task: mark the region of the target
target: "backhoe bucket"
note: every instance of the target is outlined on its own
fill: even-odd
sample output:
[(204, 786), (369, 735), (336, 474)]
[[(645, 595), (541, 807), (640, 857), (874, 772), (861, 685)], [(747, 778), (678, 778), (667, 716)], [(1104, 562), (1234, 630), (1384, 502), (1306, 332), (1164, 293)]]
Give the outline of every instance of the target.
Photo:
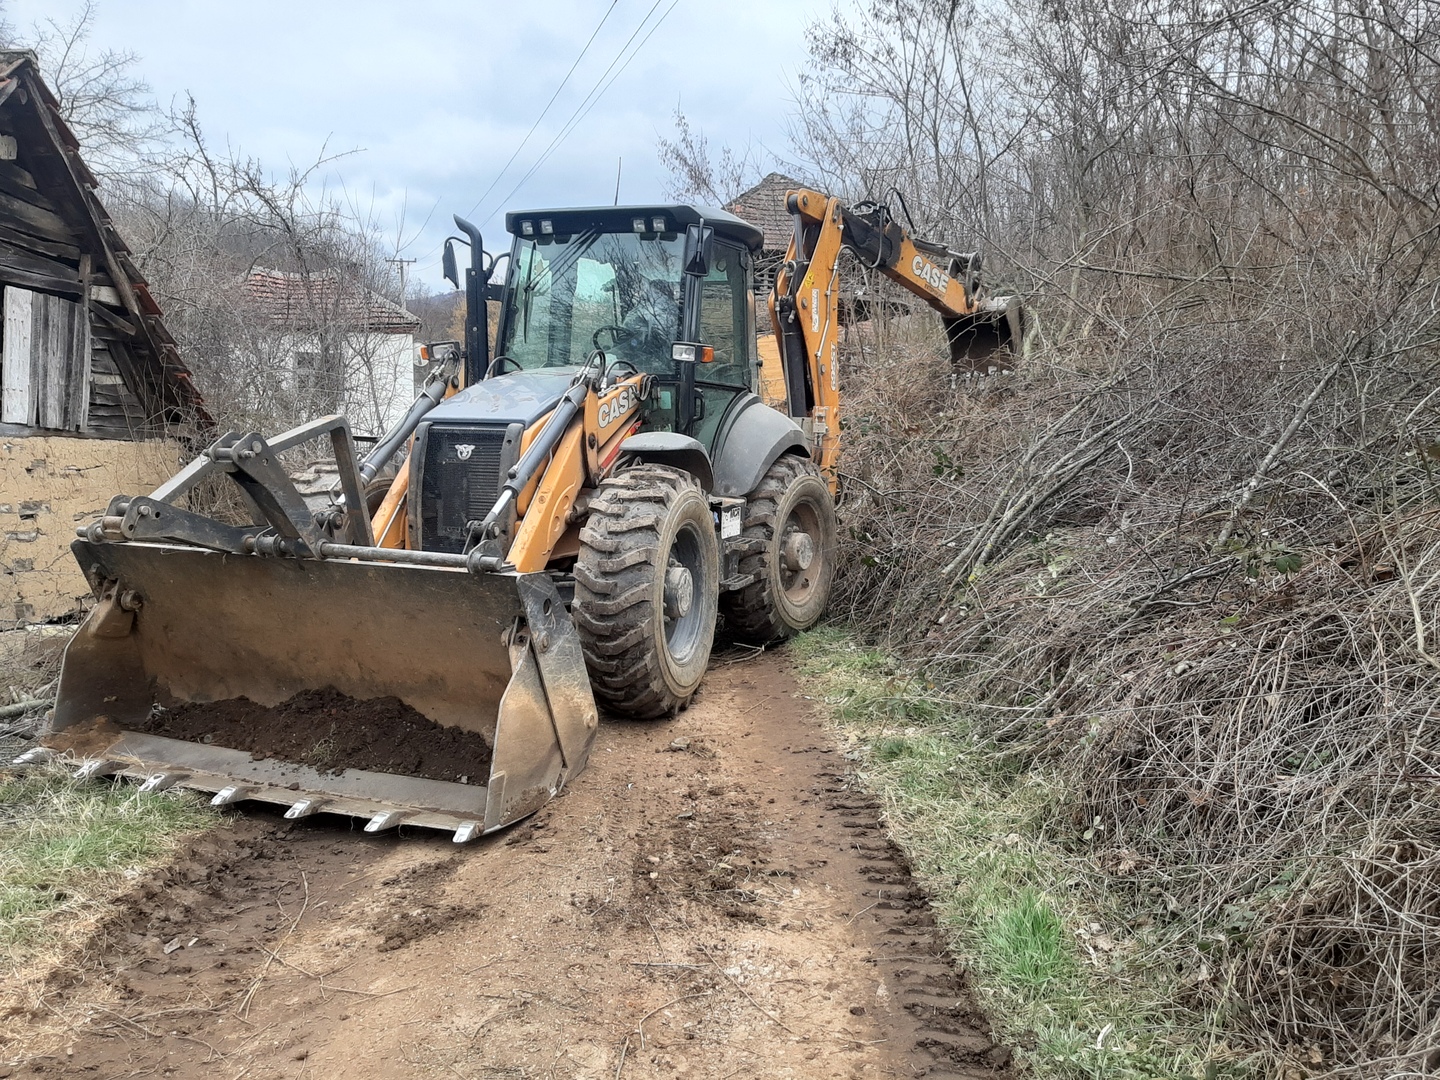
[(1024, 338), (1024, 310), (1017, 296), (1004, 296), (986, 299), (973, 315), (943, 319), (951, 354), (953, 369), (967, 374), (984, 375), (1012, 372), (1022, 354)]
[[(75, 761), (81, 775), (121, 774), (143, 780), (149, 788), (181, 786), (214, 793), (217, 805), (250, 799), (286, 806), (289, 818), (320, 811), (366, 817), (369, 832), (403, 824), (453, 831), (458, 843), (533, 813), (585, 766), (598, 719), (577, 634), (553, 583), (546, 575), (473, 574), (458, 568), (224, 554), (181, 545), (79, 541), (72, 548), (102, 597), (66, 649), (52, 726), (41, 754)], [(244, 709), (275, 706), (265, 725), (282, 752), (255, 744)], [(327, 705), (298, 715), (318, 718), (276, 728), (296, 715), (291, 698)], [(408, 726), (389, 727), (375, 719), (377, 711), (404, 712)], [(185, 738), (158, 733), (183, 717)], [(347, 767), (346, 754), (363, 758), (364, 768)], [(219, 717), (238, 715), (240, 725), (226, 728)], [(214, 715), (215, 735), (202, 734)], [(429, 757), (417, 768), (422, 742)]]

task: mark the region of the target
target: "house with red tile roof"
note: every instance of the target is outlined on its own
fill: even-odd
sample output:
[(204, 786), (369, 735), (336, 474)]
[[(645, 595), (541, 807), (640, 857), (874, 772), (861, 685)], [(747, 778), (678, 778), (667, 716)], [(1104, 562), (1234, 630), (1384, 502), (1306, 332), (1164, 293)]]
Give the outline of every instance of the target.
[(242, 291), (248, 315), (271, 332), (269, 347), (277, 360), (279, 380), (297, 396), (301, 415), (340, 413), (348, 417), (357, 436), (378, 438), (390, 424), (402, 417), (415, 398), (415, 336), (421, 325), (419, 318), (362, 281), (333, 268), (310, 271), (288, 271), (255, 267), (245, 278)]

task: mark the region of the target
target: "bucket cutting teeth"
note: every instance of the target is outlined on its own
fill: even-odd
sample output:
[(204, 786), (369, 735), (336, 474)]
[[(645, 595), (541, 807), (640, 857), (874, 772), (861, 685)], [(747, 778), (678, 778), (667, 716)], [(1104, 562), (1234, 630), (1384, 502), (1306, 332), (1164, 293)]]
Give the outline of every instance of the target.
[(454, 832), (453, 841), (458, 844), (467, 843), (481, 834), (482, 822), (470, 821), (459, 825)]
[(210, 802), (211, 806), (220, 807), (227, 806), (242, 801), (248, 797), (248, 789), (234, 784), (223, 788), (213, 796)]
[(74, 780), (88, 780), (111, 776), (122, 771), (125, 767), (123, 762), (105, 759), (89, 759), (82, 762), (74, 774)]
[(57, 756), (55, 752), (49, 748), (36, 746), (17, 756), (12, 762), (12, 766), (26, 766), (46, 763), (52, 760)]
[(165, 790), (186, 779), (185, 774), (177, 773), (157, 772), (148, 776), (138, 789), (142, 792), (156, 792)]
[(399, 811), (391, 810), (386, 810), (377, 813), (368, 821), (364, 828), (364, 832), (371, 833), (380, 832), (399, 825), (403, 816)]
[(309, 816), (319, 811), (324, 804), (322, 799), (303, 799), (296, 802), (285, 812), (284, 817), (292, 820)]

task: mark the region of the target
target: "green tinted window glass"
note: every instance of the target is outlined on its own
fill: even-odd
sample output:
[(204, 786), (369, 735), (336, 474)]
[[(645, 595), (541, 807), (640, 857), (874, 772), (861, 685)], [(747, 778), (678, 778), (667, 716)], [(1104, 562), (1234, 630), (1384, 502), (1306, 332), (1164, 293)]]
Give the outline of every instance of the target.
[(739, 387), (748, 386), (750, 373), (748, 333), (748, 257), (739, 247), (717, 242), (714, 246), (710, 269), (700, 288), (700, 341), (715, 348), (715, 360), (697, 370), (697, 380)]
[(679, 335), (682, 243), (679, 237), (587, 232), (571, 236), (521, 241), (517, 247), (508, 296), (508, 319), (499, 351), (525, 369), (579, 365), (598, 344), (611, 358), (628, 361), (642, 371), (659, 373), (671, 370), (671, 345)]

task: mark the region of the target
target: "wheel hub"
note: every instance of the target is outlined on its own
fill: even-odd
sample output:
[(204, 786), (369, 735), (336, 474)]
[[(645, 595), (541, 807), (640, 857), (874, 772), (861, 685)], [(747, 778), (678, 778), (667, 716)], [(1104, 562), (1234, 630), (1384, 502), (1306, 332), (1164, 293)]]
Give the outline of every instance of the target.
[(796, 530), (786, 537), (782, 550), (782, 559), (787, 570), (796, 572), (808, 569), (814, 560), (815, 550), (813, 539), (807, 532)]
[(667, 569), (664, 588), (664, 612), (666, 617), (673, 619), (682, 618), (689, 613), (694, 600), (694, 582), (690, 570), (683, 566), (672, 566)]

